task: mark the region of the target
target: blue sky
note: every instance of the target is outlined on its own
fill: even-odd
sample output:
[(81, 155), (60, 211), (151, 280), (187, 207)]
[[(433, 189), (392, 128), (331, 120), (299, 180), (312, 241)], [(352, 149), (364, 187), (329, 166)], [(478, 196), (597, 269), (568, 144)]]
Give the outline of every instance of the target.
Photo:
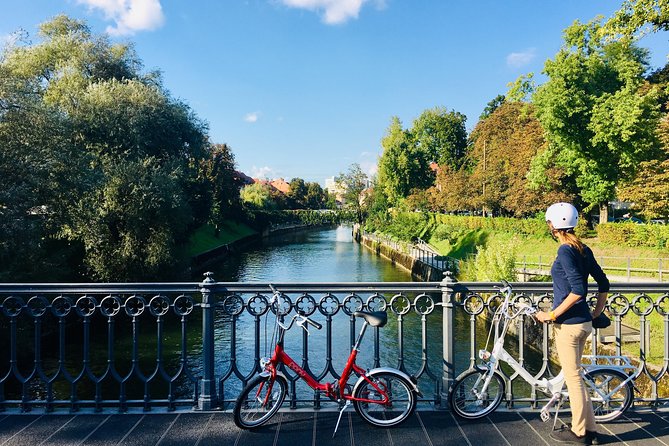
[[(600, 0), (568, 0), (552, 1), (520, 0), (466, 2), (451, 0), (220, 0), (216, 1), (152, 0), (0, 0), (0, 42), (21, 27), (35, 36), (37, 25), (60, 13), (86, 20), (94, 33), (109, 33), (112, 41), (133, 42), (147, 70), (159, 69), (171, 94), (187, 103), (209, 126), (212, 141), (231, 145), (239, 169), (252, 176), (290, 179), (296, 177), (324, 184), (324, 179), (346, 171), (352, 163), (358, 163), (368, 172), (373, 174), (381, 148), (380, 142), (394, 115), (399, 117), (406, 128), (426, 109), (439, 106), (466, 114), (468, 128), (472, 129), (488, 101), (507, 90), (507, 84), (528, 71), (540, 74), (545, 60), (553, 57), (562, 44), (561, 32), (575, 20), (587, 21), (598, 15), (610, 16), (622, 1)], [(641, 44), (652, 51), (651, 64), (655, 69), (666, 64), (668, 49), (666, 32), (644, 39)]]

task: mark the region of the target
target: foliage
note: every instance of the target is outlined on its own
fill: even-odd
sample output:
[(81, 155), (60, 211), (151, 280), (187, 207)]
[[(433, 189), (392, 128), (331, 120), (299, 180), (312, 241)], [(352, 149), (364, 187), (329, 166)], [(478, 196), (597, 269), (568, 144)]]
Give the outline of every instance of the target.
[[(655, 89), (643, 89), (643, 74), (647, 66), (647, 53), (626, 40), (604, 43), (599, 35), (601, 26), (597, 20), (584, 25), (577, 21), (564, 31), (565, 43), (554, 59), (545, 63), (544, 72), (550, 79), (538, 88), (533, 97), (537, 110), (537, 116), (544, 129), (549, 146), (540, 162), (533, 163), (535, 178), (542, 178), (541, 173), (553, 166), (560, 167), (574, 179), (582, 200), (590, 206), (601, 205), (614, 198), (617, 183), (632, 176), (638, 163), (656, 157), (658, 145), (654, 132), (658, 121), (657, 93)], [(600, 217), (606, 219), (605, 212), (600, 212)]]
[[(61, 15), (40, 26), (40, 43), (33, 44), (21, 39), (6, 48), (0, 61), (0, 125), (1, 175), (12, 193), (0, 198), (0, 210), (10, 221), (0, 225), (3, 241), (16, 236), (31, 251), (42, 259), (27, 267), (11, 243), (1, 243), (2, 272), (24, 269), (25, 275), (43, 278), (43, 265), (54, 265), (49, 271), (63, 270), (61, 277), (83, 274), (88, 278), (108, 280), (173, 279), (175, 270), (183, 270), (181, 262), (189, 229), (209, 217), (210, 192), (198, 172), (201, 160), (207, 157), (207, 126), (197, 119), (187, 105), (172, 98), (162, 86), (158, 74), (141, 74), (141, 63), (130, 45), (111, 44), (106, 37), (92, 35), (86, 24)], [(80, 271), (80, 264), (86, 265), (88, 270)], [(21, 169), (11, 174), (12, 167)]]
[(259, 210), (276, 210), (281, 208), (280, 203), (282, 199), (282, 194), (267, 183), (261, 182), (257, 182), (243, 187), (240, 192), (241, 201), (252, 209)]
[(505, 95), (500, 94), (490, 101), (487, 104), (483, 111), (479, 117), (479, 121), (486, 119), (494, 112), (504, 103), (506, 99)]
[(369, 206), (369, 200), (365, 200), (363, 193), (368, 187), (369, 183), (368, 177), (362, 170), (359, 164), (355, 163), (351, 165), (346, 173), (342, 173), (335, 178), (335, 181), (344, 192), (343, 194), (344, 202), (344, 208), (355, 213), (357, 223), (362, 223), (367, 215), (367, 210)]
[(473, 143), (469, 156), (475, 165), (469, 181), (474, 196), (470, 208), (483, 208), (494, 213), (492, 215), (509, 214), (520, 216), (529, 215), (546, 208), (550, 203), (558, 201), (567, 201), (573, 198), (564, 189), (559, 172), (550, 173), (549, 181), (545, 182), (541, 189), (529, 189), (526, 176), (532, 161), (538, 154), (546, 150), (542, 127), (534, 115), (534, 107), (530, 104), (515, 102), (506, 102), (485, 120), (478, 123), (472, 134)]
[[(466, 116), (456, 111), (449, 111), (443, 107), (437, 107), (432, 109), (425, 110), (413, 123), (410, 133), (413, 139), (413, 143), (419, 153), (426, 153), (428, 161), (435, 162), (442, 166), (449, 166), (457, 169), (462, 165), (467, 148)], [(420, 188), (420, 184), (415, 185)]]
[(200, 184), (205, 188), (201, 193), (206, 196), (211, 195), (210, 214), (210, 222), (217, 229), (227, 221), (239, 215), (241, 211), (240, 189), (242, 186), (241, 181), (235, 169), (234, 155), (230, 147), (225, 144), (216, 144), (207, 149), (207, 157), (200, 161)]
[(454, 169), (449, 166), (443, 166), (438, 169), (435, 185), (429, 189), (431, 210), (440, 211), (447, 211), (470, 210), (475, 209), (474, 198), (476, 193), (472, 186), (471, 181), (470, 174), (466, 168)]
[(604, 26), (600, 31), (602, 35), (610, 39), (615, 39), (621, 36), (628, 38), (635, 36), (640, 37), (651, 32), (661, 31), (665, 31), (669, 30), (669, 0), (624, 0), (622, 6)]
[(516, 258), (515, 245), (513, 241), (505, 245), (497, 244), (477, 247), (477, 252), (473, 261), (465, 262), (463, 269), (463, 280), (468, 280), (484, 282), (498, 282), (502, 279), (512, 281), (516, 280), (516, 275), (515, 268)]
[(414, 143), (413, 137), (409, 131), (403, 129), (399, 118), (394, 117), (382, 141), (383, 152), (379, 160), (379, 166), (377, 187), (381, 188), (384, 194), (392, 205), (398, 204), (400, 200), (408, 196), (413, 188), (425, 189), (432, 184), (433, 179), (429, 170), (430, 156), (427, 152), (418, 148)]
[(289, 182), (290, 189), (287, 194), (288, 204), (292, 209), (324, 209), (327, 205), (327, 192), (316, 182), (306, 182), (300, 178), (294, 178)]
[(601, 223), (596, 228), (600, 242), (616, 246), (639, 247), (647, 247), (659, 249), (669, 248), (669, 226), (663, 225), (627, 223)]

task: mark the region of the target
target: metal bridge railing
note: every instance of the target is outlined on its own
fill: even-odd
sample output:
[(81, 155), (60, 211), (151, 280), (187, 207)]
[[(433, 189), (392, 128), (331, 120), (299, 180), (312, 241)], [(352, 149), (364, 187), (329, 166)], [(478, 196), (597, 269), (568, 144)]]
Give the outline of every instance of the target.
[[(271, 347), (273, 314), (268, 304), (273, 294), (269, 283), (217, 283), (210, 274), (202, 283), (83, 284), (0, 284), (0, 410), (78, 410), (83, 408), (119, 410), (189, 407), (202, 410), (229, 409), (243, 385), (260, 369), (260, 359)], [(458, 283), (448, 272), (442, 282), (360, 283), (272, 283), (279, 294), (279, 313), (301, 312), (323, 323), (324, 329), (307, 334), (295, 328), (286, 339), (286, 351), (317, 379), (333, 380), (341, 370), (361, 322), (351, 314), (360, 309), (387, 311), (389, 323), (367, 338), (358, 359), (363, 366), (395, 366), (418, 378), (426, 403), (446, 407), (449, 386), (459, 373), (474, 366), (478, 351), (486, 341), (488, 317), (499, 303), (494, 283)], [(653, 283), (614, 283), (607, 307), (613, 316), (613, 343), (603, 346), (598, 335), (592, 334), (592, 348), (631, 355), (637, 365), (637, 383), (644, 382), (636, 401), (661, 405), (669, 401), (665, 390), (669, 357), (669, 284)], [(519, 360), (538, 375), (556, 373), (550, 338), (551, 327), (526, 321), (518, 324), (514, 343)], [(551, 305), (551, 283), (515, 283), (515, 297), (541, 307)], [(283, 370), (290, 383), (290, 405), (318, 408), (324, 403), (289, 370)], [(509, 404), (536, 404), (545, 397), (515, 384), (516, 376), (507, 376)], [(633, 326), (640, 334), (633, 343), (626, 339), (625, 329)], [(663, 341), (651, 341), (651, 331)]]

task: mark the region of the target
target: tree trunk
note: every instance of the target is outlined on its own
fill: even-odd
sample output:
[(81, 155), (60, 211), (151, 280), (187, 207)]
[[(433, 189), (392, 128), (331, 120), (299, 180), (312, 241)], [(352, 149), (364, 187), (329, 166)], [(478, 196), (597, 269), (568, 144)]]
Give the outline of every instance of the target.
[(608, 221), (608, 202), (602, 202), (604, 203), (600, 203), (600, 207), (599, 212), (600, 210), (599, 219), (599, 223), (607, 223)]

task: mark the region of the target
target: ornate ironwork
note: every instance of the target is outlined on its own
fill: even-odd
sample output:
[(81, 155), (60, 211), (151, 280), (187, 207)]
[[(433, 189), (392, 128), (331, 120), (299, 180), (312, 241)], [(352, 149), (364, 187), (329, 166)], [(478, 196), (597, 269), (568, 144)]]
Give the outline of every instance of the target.
[[(191, 406), (202, 409), (228, 408), (244, 384), (261, 369), (260, 360), (272, 347), (271, 338), (274, 319), (297, 311), (323, 323), (323, 330), (308, 333), (293, 329), (286, 339), (288, 351), (301, 359), (302, 367), (319, 380), (334, 380), (354, 340), (361, 322), (352, 315), (358, 310), (386, 311), (390, 317), (386, 327), (375, 330), (362, 350), (360, 361), (372, 367), (382, 365), (396, 366), (417, 379), (427, 402), (442, 405), (454, 376), (476, 365), (478, 350), (484, 346), (488, 327), (499, 302), (494, 283), (458, 283), (449, 276), (442, 282), (420, 283), (309, 283), (260, 284), (215, 282), (211, 276), (201, 283), (148, 284), (0, 284), (0, 411), (13, 407), (29, 412), (38, 406), (48, 412), (61, 408), (76, 411), (85, 406), (99, 411), (109, 406), (123, 412), (134, 406), (145, 410)], [(666, 391), (660, 390), (669, 368), (669, 284), (655, 283), (614, 284), (606, 306), (613, 319), (610, 334), (593, 333), (592, 348), (630, 355), (637, 363), (637, 378), (647, 383), (636, 401), (656, 404), (669, 402)], [(557, 373), (549, 327), (523, 320), (517, 326), (515, 341), (518, 360), (539, 376)], [(551, 304), (551, 283), (516, 283), (514, 301), (544, 309)], [(290, 384), (290, 407), (305, 403), (320, 408), (320, 398), (301, 387), (300, 380), (289, 370), (283, 370)], [(515, 385), (517, 376), (506, 376), (509, 404), (536, 404), (545, 397)], [(663, 328), (664, 354), (651, 356), (650, 326)]]

